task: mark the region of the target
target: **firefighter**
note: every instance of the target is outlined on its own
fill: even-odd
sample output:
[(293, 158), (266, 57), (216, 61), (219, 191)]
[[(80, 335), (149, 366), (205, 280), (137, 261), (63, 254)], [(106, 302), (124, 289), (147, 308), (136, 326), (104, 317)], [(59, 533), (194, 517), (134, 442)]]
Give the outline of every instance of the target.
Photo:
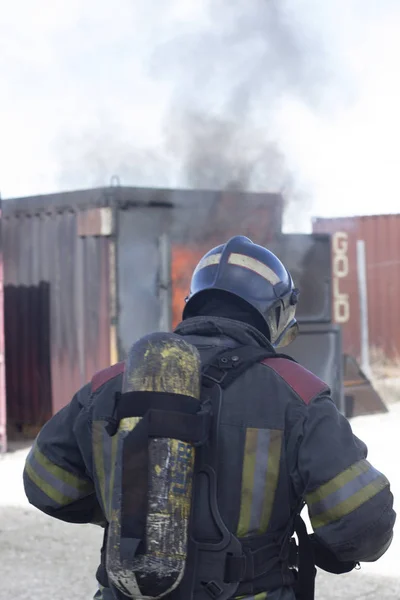
[[(279, 351), (296, 337), (298, 330), (295, 315), (298, 293), (286, 268), (273, 253), (242, 236), (238, 236), (207, 252), (194, 271), (182, 321), (174, 332), (198, 348), (204, 368), (204, 376), (221, 383), (222, 391), (221, 411), (218, 425), (217, 488), (218, 514), (241, 547), (240, 555), (223, 555), (223, 581), (193, 581), (193, 600), (224, 598), (224, 584), (235, 584), (233, 597), (278, 600), (309, 599), (313, 593), (314, 564), (333, 573), (349, 572), (360, 562), (377, 561), (390, 546), (396, 517), (393, 507), (393, 498), (387, 478), (367, 461), (367, 446), (354, 435), (347, 419), (338, 412), (325, 383)], [(93, 453), (102, 453), (101, 440), (94, 440), (90, 428), (96, 406), (104, 399), (122, 390), (124, 363), (120, 363), (95, 375), (92, 381), (79, 390), (69, 404), (52, 417), (39, 434), (27, 458), (24, 474), (25, 491), (30, 503), (50, 516), (72, 523), (94, 523), (104, 527), (107, 539), (108, 516), (99, 491), (99, 477), (93, 466)], [(98, 599), (126, 598), (111, 588), (107, 579), (106, 548), (105, 543), (97, 576), (99, 583)], [(213, 530), (208, 522), (202, 522), (204, 498), (194, 498), (192, 536)], [(235, 361), (246, 360), (246, 353), (266, 356), (239, 373), (231, 385), (223, 387), (224, 377), (235, 373)], [(306, 536), (297, 516), (306, 503), (314, 534)], [(295, 528), (301, 539), (307, 538), (306, 553), (294, 548), (290, 540)], [(231, 353), (231, 360), (213, 361), (221, 351)], [(178, 587), (168, 598), (181, 600)], [(187, 572), (197, 575), (188, 557)], [(219, 554), (214, 562), (205, 560), (211, 569), (221, 558)]]

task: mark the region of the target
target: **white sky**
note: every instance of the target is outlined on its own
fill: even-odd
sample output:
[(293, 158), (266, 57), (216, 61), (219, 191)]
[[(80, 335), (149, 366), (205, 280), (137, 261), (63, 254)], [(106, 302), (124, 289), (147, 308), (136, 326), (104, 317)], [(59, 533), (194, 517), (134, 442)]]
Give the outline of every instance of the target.
[[(260, 57), (262, 22), (254, 37), (254, 50), (247, 30), (246, 45), (227, 46), (220, 34), (240, 31), (242, 18), (228, 0), (226, 11), (210, 11), (210, 0), (34, 0), (2, 1), (0, 7), (0, 190), (4, 198), (107, 184), (115, 172), (126, 185), (180, 185), (181, 176), (176, 156), (163, 149), (164, 129), (171, 105), (178, 98), (183, 107), (191, 103), (205, 112), (228, 99), (233, 80), (251, 67), (253, 51), (257, 61)], [(267, 94), (252, 91), (254, 113), (261, 124), (267, 124), (270, 140), (277, 142), (298, 189), (309, 198), (306, 213), (323, 216), (400, 212), (400, 0), (278, 0), (287, 7), (286, 18), (308, 50), (299, 70), (283, 39), (269, 43), (273, 55), (257, 73), (258, 81), (274, 80)], [(250, 16), (257, 15), (257, 11), (265, 0), (246, 0)]]

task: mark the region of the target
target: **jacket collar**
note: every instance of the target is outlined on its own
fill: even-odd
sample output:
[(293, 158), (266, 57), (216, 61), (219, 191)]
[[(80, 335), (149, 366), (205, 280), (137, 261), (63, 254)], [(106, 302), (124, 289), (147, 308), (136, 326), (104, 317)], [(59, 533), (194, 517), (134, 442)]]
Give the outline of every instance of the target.
[(220, 345), (222, 340), (227, 338), (241, 345), (250, 345), (265, 348), (274, 352), (274, 348), (267, 338), (255, 328), (245, 323), (227, 318), (223, 317), (206, 317), (202, 316), (187, 319), (180, 323), (175, 329), (175, 333), (184, 336), (197, 336), (211, 338), (220, 338)]

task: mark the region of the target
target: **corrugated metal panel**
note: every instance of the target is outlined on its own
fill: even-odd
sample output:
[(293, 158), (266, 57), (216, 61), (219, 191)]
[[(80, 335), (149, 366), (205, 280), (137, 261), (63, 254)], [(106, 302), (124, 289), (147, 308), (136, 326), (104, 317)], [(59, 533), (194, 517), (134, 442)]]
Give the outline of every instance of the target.
[[(0, 244), (0, 453), (6, 452), (7, 448), (7, 432), (6, 428), (7, 424), (6, 397), (5, 374), (5, 355), (4, 332), (4, 305), (3, 282), (3, 262), (2, 239), (1, 235)], [(1, 209), (0, 211), (0, 224), (1, 222)], [(0, 236), (1, 234), (1, 228), (0, 230)]]
[(8, 421), (17, 428), (41, 425), (53, 413), (69, 402), (76, 391), (91, 378), (95, 371), (108, 365), (110, 357), (109, 318), (109, 270), (108, 239), (104, 237), (79, 237), (77, 231), (77, 213), (70, 211), (52, 213), (40, 213), (35, 216), (22, 213), (18, 216), (8, 216), (3, 219), (5, 287), (6, 374), (8, 393)]
[(364, 240), (366, 253), (369, 336), (370, 347), (381, 350), (388, 358), (398, 358), (400, 351), (400, 321), (396, 316), (396, 309), (400, 295), (400, 214), (355, 217), (335, 219), (314, 219), (313, 231), (332, 234), (333, 310), (334, 321), (342, 325), (344, 346), (346, 352), (358, 358), (360, 354), (360, 309), (357, 276), (357, 259), (356, 250), (357, 240)]
[(175, 191), (149, 188), (138, 188), (114, 186), (111, 187), (72, 191), (36, 196), (7, 199), (3, 204), (3, 216), (29, 215), (33, 216), (42, 213), (58, 213), (71, 211), (86, 210), (90, 208), (97, 208), (117, 205), (124, 208), (139, 206), (157, 206), (164, 205), (170, 201)]

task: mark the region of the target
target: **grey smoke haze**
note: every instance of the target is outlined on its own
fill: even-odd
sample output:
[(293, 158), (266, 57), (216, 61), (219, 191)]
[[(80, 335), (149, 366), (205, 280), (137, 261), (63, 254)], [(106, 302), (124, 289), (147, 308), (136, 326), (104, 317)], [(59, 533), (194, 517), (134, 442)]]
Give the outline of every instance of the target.
[(152, 62), (152, 73), (159, 78), (173, 80), (175, 85), (174, 101), (184, 105), (199, 106), (204, 110), (222, 110), (239, 117), (247, 118), (261, 100), (266, 114), (279, 99), (279, 95), (284, 91), (296, 94), (308, 102), (320, 104), (323, 86), (332, 75), (329, 68), (329, 58), (321, 31), (315, 30), (310, 22), (300, 18), (299, 3), (285, 0), (209, 0), (201, 4), (205, 9), (205, 19), (186, 34), (174, 36), (154, 50)]
[[(141, 0), (128, 7), (127, 0), (118, 0), (125, 9), (121, 21), (113, 24), (101, 0), (102, 12), (101, 44), (97, 46), (98, 30), (89, 37), (93, 53), (82, 62), (91, 97), (75, 114), (80, 116), (72, 126), (58, 129), (54, 155), (61, 166), (57, 183), (69, 188), (108, 183), (113, 172), (119, 174), (123, 184), (160, 186), (245, 187), (252, 190), (287, 189), (287, 198), (298, 200), (289, 204), (289, 212), (296, 204), (291, 222), (317, 202), (319, 213), (342, 214), (386, 211), (400, 193), (397, 172), (398, 140), (400, 136), (400, 87), (397, 75), (400, 71), (400, 2), (396, 0), (282, 0), (274, 2), (266, 0), (206, 0), (195, 3), (183, 0), (153, 1), (150, 8)], [(93, 86), (101, 75), (103, 88)]]
[[(75, 179), (81, 180), (83, 169), (92, 184), (107, 183), (111, 173), (117, 173), (123, 182), (139, 185), (175, 185), (192, 188), (209, 189), (231, 188), (255, 191), (283, 191), (287, 200), (300, 199), (305, 208), (306, 195), (286, 161), (277, 136), (270, 125), (283, 94), (295, 95), (315, 108), (323, 104), (323, 91), (330, 79), (329, 62), (320, 33), (304, 25), (290, 2), (266, 0), (214, 0), (203, 3), (202, 16), (181, 30), (173, 19), (163, 24), (158, 21), (157, 35), (148, 63), (149, 72), (156, 79), (171, 87), (171, 95), (164, 114), (162, 141), (159, 148), (152, 150), (120, 137), (118, 131), (112, 132), (103, 120), (101, 132), (84, 132), (79, 141), (72, 139), (64, 148), (62, 184), (70, 186)], [(75, 148), (81, 149), (71, 160)]]
[[(219, 0), (134, 0), (69, 0), (35, 0), (16, 0), (3, 6), (0, 21), (0, 135), (0, 184), (3, 197), (38, 194), (102, 184), (107, 185), (113, 173), (119, 173), (122, 183), (133, 185), (186, 185), (199, 163), (203, 177), (215, 182), (211, 159), (201, 159), (201, 149), (185, 140), (185, 131), (171, 132), (171, 125), (192, 123), (198, 115), (200, 124), (206, 122), (213, 144), (226, 149), (218, 164), (228, 165), (221, 182), (244, 180), (257, 187), (289, 179), (291, 189), (313, 202), (312, 213), (328, 216), (398, 211), (400, 192), (398, 165), (400, 130), (400, 1), (392, 0), (282, 0), (273, 4), (271, 0), (236, 0), (230, 3)], [(270, 164), (278, 164), (277, 171), (250, 164), (253, 156), (262, 156), (260, 145), (278, 155)], [(305, 201), (296, 205), (307, 209)], [(217, 154), (209, 149), (205, 156)]]

